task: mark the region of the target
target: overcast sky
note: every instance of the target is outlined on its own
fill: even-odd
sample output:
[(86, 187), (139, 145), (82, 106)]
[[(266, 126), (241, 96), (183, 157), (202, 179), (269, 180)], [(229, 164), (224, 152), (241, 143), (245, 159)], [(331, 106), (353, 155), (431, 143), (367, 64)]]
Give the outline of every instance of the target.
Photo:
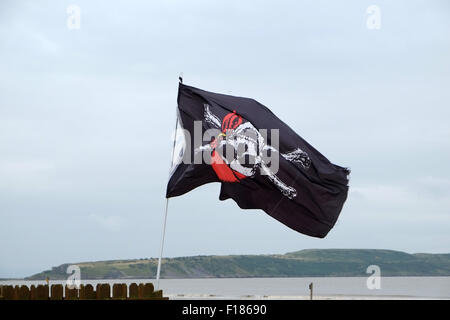
[[(349, 196), (336, 226), (325, 239), (316, 239), (297, 233), (258, 210), (240, 210), (232, 200), (218, 201), (220, 184), (209, 184), (170, 201), (165, 250), (165, 256), (281, 253), (308, 248), (381, 248), (415, 252), (450, 252), (450, 5), (448, 1), (291, 1), (81, 1), (10, 1), (0, 2), (0, 277), (23, 277), (66, 262), (151, 257), (158, 256), (171, 148), (170, 136), (173, 128), (179, 72), (183, 72), (185, 83), (205, 90), (255, 98), (269, 108), (332, 162), (352, 169)], [(374, 3), (381, 11), (381, 30), (368, 29), (366, 9)], [(80, 29), (68, 29), (66, 9), (72, 3), (81, 9)]]

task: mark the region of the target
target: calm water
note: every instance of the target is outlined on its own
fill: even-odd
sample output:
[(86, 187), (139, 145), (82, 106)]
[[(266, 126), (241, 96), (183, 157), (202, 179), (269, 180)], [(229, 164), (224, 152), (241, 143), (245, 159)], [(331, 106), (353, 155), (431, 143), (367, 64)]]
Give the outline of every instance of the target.
[[(381, 289), (369, 290), (366, 285), (367, 278), (361, 277), (328, 277), (324, 278), (254, 278), (202, 279), (162, 279), (159, 286), (163, 291), (165, 296), (181, 299), (186, 298), (236, 298), (240, 299), (279, 298), (306, 298), (309, 294), (308, 284), (314, 282), (314, 296), (325, 298), (373, 298), (377, 297), (386, 298), (396, 297), (401, 298), (431, 298), (450, 299), (450, 277), (382, 277), (381, 282)], [(155, 281), (146, 279), (122, 280), (95, 280), (81, 281), (85, 284), (89, 283), (94, 285), (98, 283), (146, 283)], [(0, 284), (21, 285), (44, 284), (44, 281), (32, 281), (12, 280), (10, 281), (0, 281)], [(50, 284), (65, 283), (62, 281), (50, 281)]]

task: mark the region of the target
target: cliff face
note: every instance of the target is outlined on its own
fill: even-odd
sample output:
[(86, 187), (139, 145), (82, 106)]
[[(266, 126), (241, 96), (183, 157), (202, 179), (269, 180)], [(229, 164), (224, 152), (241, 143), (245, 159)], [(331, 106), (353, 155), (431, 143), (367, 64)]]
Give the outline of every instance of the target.
[[(163, 266), (161, 272), (161, 278), (214, 278), (237, 277), (297, 277), (340, 276), (367, 276), (366, 270), (369, 265), (379, 265), (383, 276), (450, 276), (450, 254), (410, 254), (402, 252), (389, 250), (355, 249), (310, 249), (278, 255), (241, 255), (219, 256), (201, 256), (183, 257), (163, 259)], [(157, 259), (119, 260), (76, 263), (80, 268), (82, 279), (99, 279), (154, 278), (156, 274)], [(48, 277), (55, 280), (67, 279), (68, 275), (66, 271), (69, 264), (64, 264), (26, 278), (30, 280), (44, 279)]]

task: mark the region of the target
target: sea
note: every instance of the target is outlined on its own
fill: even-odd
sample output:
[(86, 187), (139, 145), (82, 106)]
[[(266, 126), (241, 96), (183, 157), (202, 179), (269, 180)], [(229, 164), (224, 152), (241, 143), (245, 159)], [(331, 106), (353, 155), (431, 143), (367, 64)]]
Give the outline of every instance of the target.
[[(379, 283), (375, 283), (364, 277), (312, 277), (310, 278), (219, 278), (197, 279), (161, 279), (159, 288), (163, 290), (163, 295), (172, 299), (310, 299), (310, 285), (312, 282), (312, 299), (450, 299), (450, 277), (381, 277)], [(156, 283), (155, 279), (109, 279), (107, 280), (81, 280), (81, 284), (91, 284), (95, 287), (97, 283), (124, 283), (128, 284), (135, 283)], [(1, 280), (0, 285), (33, 285), (45, 284), (45, 281), (12, 280)], [(65, 284), (65, 281), (50, 280), (50, 284)]]

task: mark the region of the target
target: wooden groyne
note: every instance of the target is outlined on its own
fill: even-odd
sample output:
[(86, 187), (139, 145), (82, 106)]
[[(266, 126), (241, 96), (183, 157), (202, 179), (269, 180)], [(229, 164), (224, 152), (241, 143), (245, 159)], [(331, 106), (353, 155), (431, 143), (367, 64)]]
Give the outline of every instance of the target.
[(133, 283), (128, 286), (125, 284), (113, 284), (112, 291), (110, 284), (97, 284), (95, 288), (90, 284), (84, 285), (80, 285), (80, 289), (65, 287), (61, 284), (47, 285), (31, 285), (30, 289), (27, 285), (17, 286), (0, 286), (0, 300), (105, 300), (109, 299), (122, 300), (166, 300), (169, 298), (163, 296), (162, 290), (155, 291), (152, 283), (140, 284)]

